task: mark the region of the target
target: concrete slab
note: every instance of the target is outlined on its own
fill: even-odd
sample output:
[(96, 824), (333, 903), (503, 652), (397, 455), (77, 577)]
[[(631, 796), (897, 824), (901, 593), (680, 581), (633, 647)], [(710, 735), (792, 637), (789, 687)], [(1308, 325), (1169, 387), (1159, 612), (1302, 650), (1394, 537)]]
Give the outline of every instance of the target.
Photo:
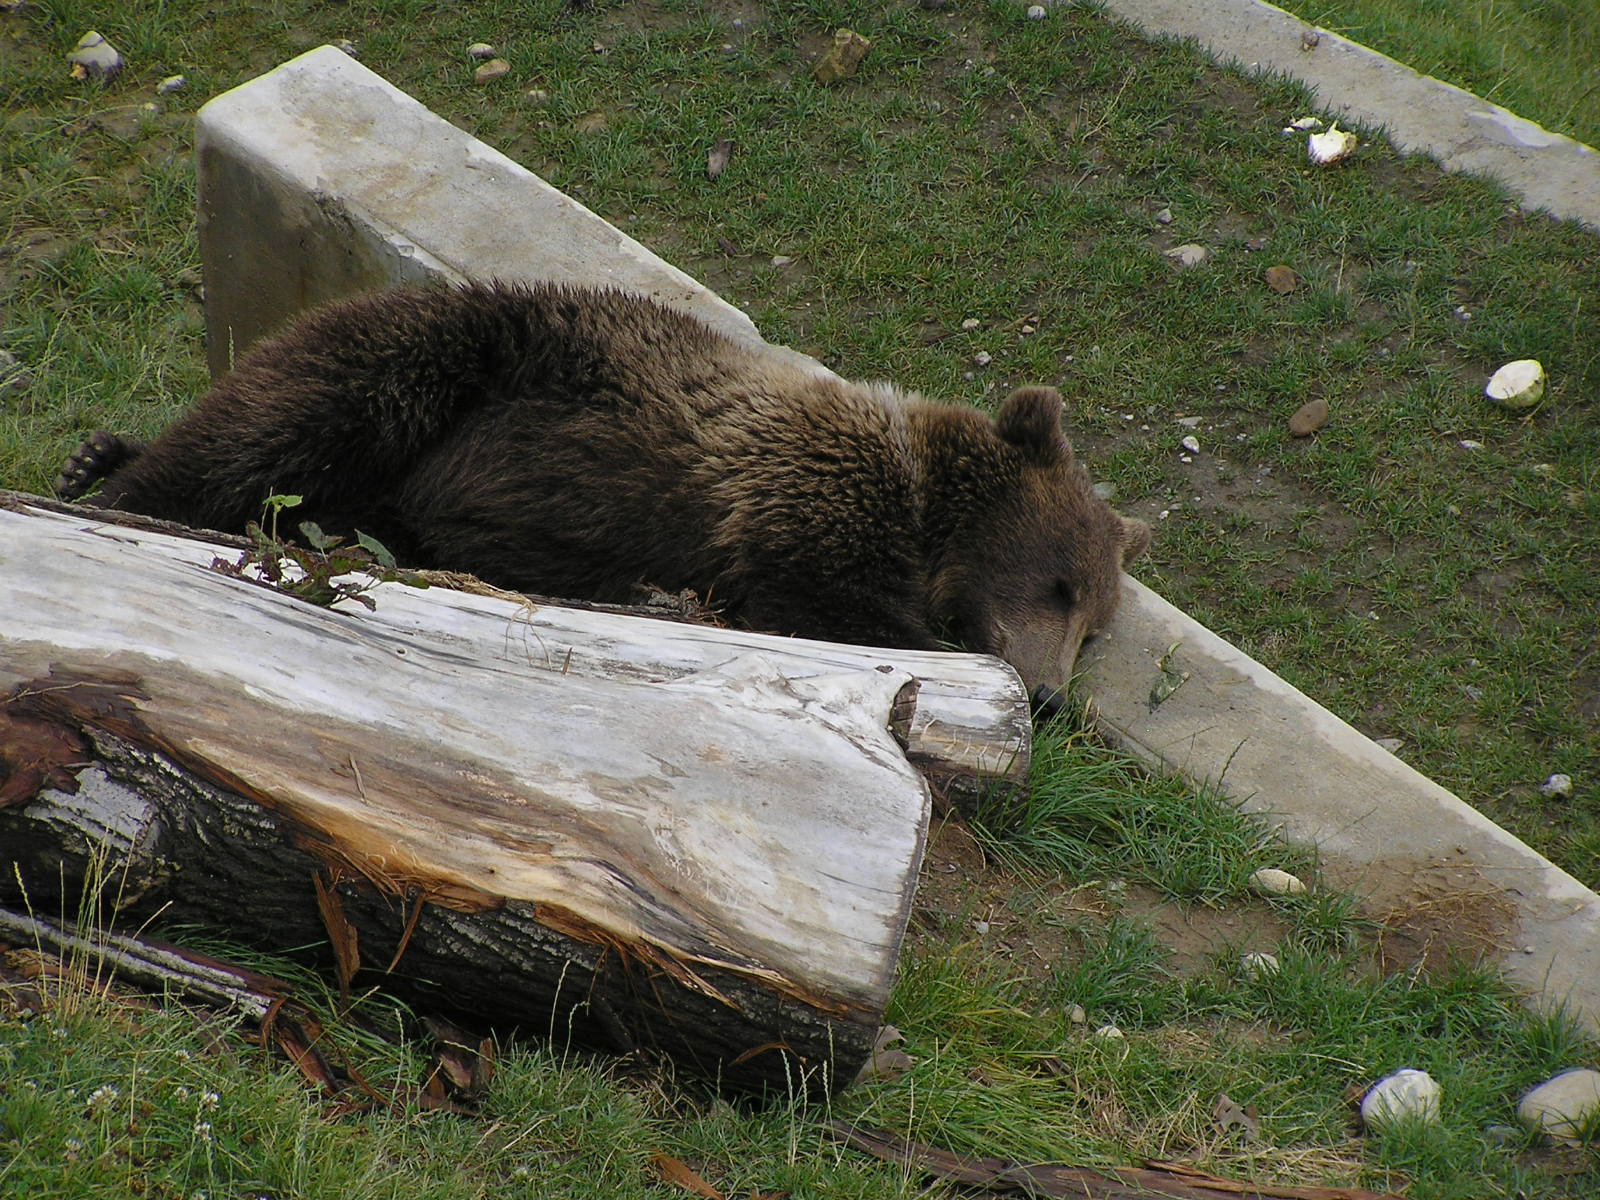
[[(1532, 208), (1600, 230), (1600, 153), (1580, 142), (1555, 133), (1453, 85), (1419, 73), (1389, 57), (1305, 21), (1262, 0), (1100, 0), (1107, 12), (1149, 34), (1194, 40), (1215, 57), (1253, 69), (1284, 74), (1315, 89), (1320, 103), (1350, 121), (1384, 128), (1398, 149), (1429, 154), (1449, 170), (1482, 174), (1497, 179)], [(1317, 32), (1315, 48), (1305, 49), (1302, 34)]]
[[(557, 278), (617, 284), (678, 304), (741, 339), (761, 341), (749, 318), (526, 170), (456, 129), (347, 56), (328, 48), (309, 53), (209, 103), (199, 117), (200, 197), (213, 371), (226, 369), (228, 346), (240, 347), (312, 304), (354, 291), (427, 278)], [(1100, 721), (1112, 738), (1159, 765), (1211, 783), (1281, 826), (1287, 836), (1319, 846), (1332, 880), (1394, 906), (1477, 905), (1486, 951), (1541, 1004), (1564, 1003), (1592, 1030), (1600, 1029), (1600, 898), (1455, 797), (1393, 757), (1236, 649), (1131, 579), (1116, 628), (1088, 648), (1083, 660)], [(1161, 705), (1149, 705), (1159, 658), (1176, 643), (1173, 664), (1189, 678)]]
[[(402, 284), (470, 277), (617, 284), (689, 311), (731, 337), (762, 342), (749, 317), (511, 159), (452, 125), (341, 51), (323, 46), (205, 104), (196, 122), (198, 217), (205, 290), (209, 364), (213, 378), (226, 372), (236, 354), (298, 312), (341, 296)], [(808, 357), (773, 347), (809, 369), (826, 371)]]

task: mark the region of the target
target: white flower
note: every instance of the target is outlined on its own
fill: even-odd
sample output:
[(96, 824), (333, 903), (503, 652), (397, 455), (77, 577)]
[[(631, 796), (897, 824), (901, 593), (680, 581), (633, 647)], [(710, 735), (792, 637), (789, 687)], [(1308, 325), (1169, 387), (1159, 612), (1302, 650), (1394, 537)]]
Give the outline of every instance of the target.
[(203, 1111), (214, 1111), (218, 1106), (220, 1099), (219, 1093), (212, 1091), (205, 1091), (201, 1093), (199, 1100), (199, 1108)]
[(194, 1129), (194, 1133), (200, 1140), (208, 1143), (212, 1141), (212, 1127), (211, 1122), (201, 1121), (195, 1124)]
[(110, 1085), (101, 1085), (89, 1097), (87, 1103), (90, 1110), (97, 1112), (102, 1111), (111, 1105), (117, 1098), (119, 1094), (118, 1089)]

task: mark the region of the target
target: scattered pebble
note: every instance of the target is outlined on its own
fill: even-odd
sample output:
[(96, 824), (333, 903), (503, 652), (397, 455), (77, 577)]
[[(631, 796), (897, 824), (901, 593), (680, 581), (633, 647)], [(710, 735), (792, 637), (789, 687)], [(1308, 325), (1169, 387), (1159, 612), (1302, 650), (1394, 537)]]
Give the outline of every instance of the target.
[[(1187, 428), (1192, 429), (1197, 428), (1203, 421), (1203, 417), (1196, 415), (1194, 416), (1181, 416), (1176, 418), (1176, 423)], [(1126, 419), (1131, 419), (1130, 413)]]
[(1249, 878), (1248, 883), (1251, 889), (1262, 895), (1271, 896), (1295, 895), (1304, 893), (1307, 889), (1305, 883), (1295, 875), (1277, 868), (1265, 867), (1257, 870)]
[(975, 365), (981, 367), (989, 365), (992, 361), (992, 356), (986, 351), (980, 350), (973, 355), (972, 361)]
[(1169, 225), (1173, 223), (1174, 217), (1170, 207), (1164, 207), (1155, 213), (1154, 218), (1160, 225)]
[(1332, 165), (1348, 157), (1359, 145), (1356, 135), (1345, 131), (1339, 130), (1335, 121), (1326, 132), (1309, 134), (1308, 139), (1308, 154), (1312, 162), (1318, 165)]
[(1048, 12), (1043, 5), (1031, 5), (1026, 12), (1027, 19), (1036, 21), (1044, 19)]
[(541, 106), (548, 104), (550, 100), (550, 94), (546, 89), (540, 88), (528, 89), (524, 94), (525, 99), (534, 105)]
[(179, 74), (164, 78), (157, 84), (156, 91), (157, 95), (168, 95), (181, 89), (188, 83), (185, 76)]
[(961, 328), (966, 331), (974, 330), (980, 327), (981, 321), (976, 318), (968, 318), (963, 320)]
[(109, 80), (119, 73), (125, 63), (122, 56), (103, 35), (93, 30), (84, 34), (66, 58), (71, 67), (70, 74), (75, 79), (90, 78), (103, 81)]
[(1481, 451), (1486, 448), (1482, 442), (1470, 439), (1463, 439), (1458, 442), (1459, 447), (1465, 450), (1472, 451)]
[(1393, 755), (1398, 755), (1399, 750), (1404, 746), (1403, 738), (1389, 737), (1374, 739), (1374, 743), (1380, 748)]
[(1171, 260), (1181, 269), (1186, 269), (1197, 265), (1207, 259), (1208, 253), (1205, 247), (1194, 243), (1187, 243), (1164, 251), (1164, 256)]
[(1295, 272), (1287, 266), (1280, 264), (1267, 268), (1264, 274), (1265, 281), (1271, 290), (1279, 294), (1287, 294), (1296, 290), (1298, 286), (1298, 278)]
[(833, 44), (821, 57), (813, 68), (812, 75), (820, 84), (831, 84), (854, 75), (870, 47), (870, 40), (847, 28), (841, 28), (835, 31)]
[(981, 919), (973, 921), (973, 928), (975, 932), (981, 936), (987, 934), (990, 929), (990, 922)]
[(1105, 1041), (1114, 1041), (1124, 1039), (1125, 1035), (1115, 1024), (1108, 1024), (1097, 1028), (1094, 1032), (1093, 1037)]
[(496, 57), (496, 47), (484, 42), (477, 42), (468, 46), (466, 53), (471, 58), (478, 60), (488, 60)]
[(1025, 324), (1020, 327), (1020, 334), (1023, 336), (1029, 336), (1035, 333), (1036, 331), (1034, 326), (1030, 324)]
[(794, 260), (792, 256), (779, 254), (772, 257), (770, 261), (771, 265), (775, 267), (783, 267), (791, 264)]
[(1600, 1071), (1587, 1068), (1573, 1068), (1559, 1073), (1526, 1093), (1517, 1105), (1517, 1117), (1527, 1127), (1547, 1134), (1560, 1140), (1575, 1140), (1592, 1128), (1600, 1117)]
[(1200, 445), (1197, 438), (1191, 434), (1183, 437), (1180, 441), (1181, 446), (1192, 455), (1200, 453)]
[(1320, 118), (1313, 116), (1306, 116), (1291, 121), (1286, 129), (1293, 132), (1307, 132), (1320, 129), (1324, 123)]
[(1408, 1068), (1399, 1070), (1381, 1079), (1368, 1090), (1360, 1103), (1360, 1114), (1363, 1124), (1370, 1130), (1376, 1131), (1408, 1119), (1434, 1123), (1439, 1121), (1440, 1087), (1425, 1071)]
[(1078, 1025), (1086, 1024), (1087, 1020), (1087, 1014), (1083, 1007), (1079, 1004), (1073, 1003), (1065, 1012), (1070, 1023)]
[(1313, 51), (1320, 43), (1320, 32), (1312, 28), (1301, 33), (1300, 47), (1303, 52)]
[(1240, 956), (1240, 970), (1247, 979), (1260, 980), (1277, 974), (1280, 968), (1279, 960), (1273, 954), (1262, 952), (1248, 952)]
[(492, 58), (478, 67), (474, 73), (474, 82), (481, 85), (497, 80), (509, 74), (511, 67), (508, 61), (502, 58)]
[(1503, 407), (1513, 411), (1528, 409), (1538, 404), (1545, 391), (1545, 373), (1541, 364), (1532, 358), (1507, 363), (1497, 370), (1486, 385), (1485, 394)]
[(1316, 398), (1301, 405), (1289, 419), (1288, 428), (1292, 436), (1299, 438), (1308, 436), (1320, 429), (1327, 421), (1329, 414), (1329, 405), (1325, 399)]
[(1573, 781), (1569, 775), (1557, 773), (1550, 776), (1538, 789), (1541, 794), (1549, 798), (1567, 799), (1571, 797), (1573, 790)]

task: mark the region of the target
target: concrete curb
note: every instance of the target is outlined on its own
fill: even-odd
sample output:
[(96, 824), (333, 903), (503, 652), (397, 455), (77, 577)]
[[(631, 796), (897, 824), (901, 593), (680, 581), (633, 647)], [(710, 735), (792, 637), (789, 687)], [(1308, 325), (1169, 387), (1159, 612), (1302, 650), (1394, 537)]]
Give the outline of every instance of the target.
[[(425, 278), (553, 278), (615, 283), (679, 304), (743, 340), (761, 340), (746, 316), (532, 174), (452, 126), (338, 50), (323, 47), (208, 103), (198, 121), (200, 206), (209, 334), (213, 345), (240, 348), (309, 305), (354, 291)], [(1130, 579), (1122, 614), (1110, 634), (1091, 646), (1083, 661), (1101, 722), (1114, 738), (1158, 765), (1212, 783), (1279, 823), (1290, 837), (1320, 846), (1331, 878), (1391, 907), (1491, 896), (1498, 936), (1488, 948), (1515, 983), (1546, 1003), (1565, 1003), (1592, 1029), (1600, 1028), (1600, 898), (1450, 794), (1395, 759), (1232, 646)], [(1188, 681), (1154, 710), (1148, 702), (1158, 659), (1172, 644)]]
[[(1108, 13), (1148, 34), (1195, 40), (1214, 57), (1258, 71), (1281, 73), (1315, 89), (1320, 103), (1350, 121), (1384, 128), (1398, 150), (1427, 153), (1450, 171), (1477, 173), (1496, 179), (1531, 206), (1600, 231), (1600, 153), (1448, 83), (1420, 73), (1376, 51), (1320, 28), (1261, 0), (1100, 0)], [(1316, 47), (1304, 49), (1301, 36), (1316, 29)]]

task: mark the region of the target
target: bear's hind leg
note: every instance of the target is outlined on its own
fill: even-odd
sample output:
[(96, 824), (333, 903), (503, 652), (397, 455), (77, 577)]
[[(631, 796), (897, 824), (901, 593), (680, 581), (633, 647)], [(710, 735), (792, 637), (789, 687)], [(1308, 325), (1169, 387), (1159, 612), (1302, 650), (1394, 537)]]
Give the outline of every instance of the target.
[(145, 444), (102, 431), (97, 431), (79, 445), (69, 457), (54, 482), (54, 491), (58, 498), (68, 501), (80, 499), (97, 483), (113, 474), (143, 453)]

